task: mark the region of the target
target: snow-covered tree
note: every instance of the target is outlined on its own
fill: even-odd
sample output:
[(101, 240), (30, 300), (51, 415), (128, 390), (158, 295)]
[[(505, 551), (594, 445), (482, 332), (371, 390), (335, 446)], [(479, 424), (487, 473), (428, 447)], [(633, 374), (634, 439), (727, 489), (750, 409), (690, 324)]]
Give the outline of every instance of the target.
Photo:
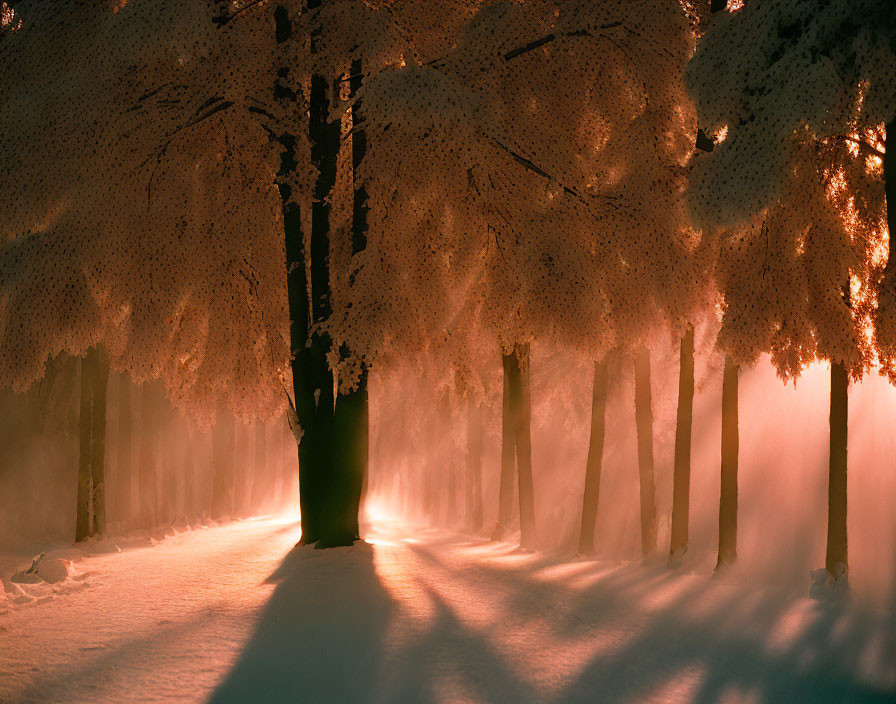
[[(748, 364), (767, 351), (783, 377), (796, 377), (807, 363), (818, 358), (831, 360), (831, 423), (830, 498), (827, 569), (835, 578), (845, 573), (847, 562), (846, 517), (846, 461), (847, 391), (849, 376), (858, 377), (869, 367), (873, 353), (869, 329), (880, 259), (885, 246), (880, 129), (896, 114), (895, 49), (896, 6), (881, 1), (751, 0), (735, 11), (716, 15), (688, 70), (688, 85), (696, 102), (701, 126), (718, 144), (697, 163), (690, 188), (692, 211), (698, 224), (719, 234), (716, 278), (722, 297), (722, 325), (718, 343), (735, 364)], [(888, 301), (882, 294), (878, 306), (878, 342), (882, 359), (887, 358)]]

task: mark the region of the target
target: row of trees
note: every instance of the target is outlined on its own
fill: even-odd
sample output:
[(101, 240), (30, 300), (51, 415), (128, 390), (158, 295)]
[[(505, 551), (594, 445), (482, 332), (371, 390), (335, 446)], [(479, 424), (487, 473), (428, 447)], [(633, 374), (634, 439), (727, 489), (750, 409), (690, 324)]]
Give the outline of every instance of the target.
[[(271, 417), (290, 405), (298, 442), (304, 543), (347, 545), (358, 536), (357, 518), (367, 454), (369, 373), (423, 356), (453, 370), (455, 396), (475, 409), (489, 383), (477, 368), (481, 349), (501, 349), (504, 382), (500, 509), (496, 537), (506, 534), (514, 478), (518, 481), (523, 544), (534, 544), (534, 507), (529, 420), (529, 346), (549, 340), (595, 359), (592, 422), (580, 548), (591, 549), (598, 501), (609, 354), (630, 358), (635, 371), (643, 551), (656, 550), (649, 343), (661, 329), (680, 341), (681, 367), (671, 554), (675, 561), (687, 547), (694, 323), (717, 313), (724, 369), (719, 566), (736, 559), (738, 370), (768, 352), (782, 376), (795, 378), (812, 359), (832, 361), (829, 572), (841, 575), (847, 563), (845, 507), (847, 385), (879, 361), (891, 371), (894, 287), (886, 231), (886, 122), (894, 120), (894, 11), (885, 1), (753, 0), (728, 8), (724, 2), (306, 0), (286, 2), (137, 0), (121, 5), (59, 6), (21, 1), (12, 4), (0, 50), (6, 71), (0, 87), (0, 183), (10, 210), (1, 261), (0, 382), (23, 389), (42, 375), (47, 358), (63, 350), (80, 356), (103, 341), (112, 366), (142, 379), (161, 378), (172, 401), (209, 423), (219, 399), (240, 417)], [(99, 418), (103, 400), (88, 395), (83, 417)], [(82, 453), (90, 470), (95, 443)]]

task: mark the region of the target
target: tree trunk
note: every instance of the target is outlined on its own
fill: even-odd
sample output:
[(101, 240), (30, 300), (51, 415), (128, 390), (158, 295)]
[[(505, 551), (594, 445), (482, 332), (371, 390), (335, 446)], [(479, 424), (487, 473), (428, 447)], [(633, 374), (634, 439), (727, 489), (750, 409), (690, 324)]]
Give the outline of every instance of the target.
[(579, 542), (579, 553), (583, 555), (594, 554), (594, 538), (599, 502), (600, 483), (605, 434), (605, 420), (607, 397), (607, 360), (594, 363), (591, 427), (587, 461), (581, 527)]
[[(896, 237), (893, 233), (896, 233), (896, 119), (886, 125), (885, 146), (885, 154), (883, 160), (886, 203), (887, 201), (887, 214), (888, 230), (892, 237)], [(888, 266), (896, 266), (896, 257), (888, 256)]]
[(187, 427), (184, 434), (185, 438), (184, 459), (183, 465), (184, 477), (183, 512), (184, 518), (188, 521), (192, 521), (195, 515), (195, 493), (194, 489), (195, 473), (195, 462), (194, 458), (196, 438), (196, 434), (191, 428)]
[(141, 419), (139, 473), (139, 522), (141, 529), (153, 529), (158, 523), (157, 486), (158, 488), (157, 465), (158, 425), (156, 415), (155, 401), (150, 382), (145, 382), (141, 388)]
[(106, 534), (105, 504), (105, 479), (104, 475), (107, 385), (109, 373), (108, 363), (101, 349), (92, 346), (81, 361), (79, 436), (79, 462), (76, 525), (76, 541), (80, 541), (89, 536)]
[(468, 402), (467, 425), (467, 463), (465, 502), (467, 529), (474, 533), (482, 529), (483, 521), (482, 475), (483, 463), (484, 435), (483, 431), (482, 404), (469, 398)]
[(86, 357), (81, 360), (80, 367), (79, 455), (76, 521), (76, 532), (75, 539), (77, 543), (91, 535), (91, 466), (92, 450), (91, 446), (92, 432), (92, 402), (91, 375), (89, 371), (89, 363)]
[(216, 422), (212, 430), (212, 456), (213, 478), (212, 517), (217, 520), (232, 518), (234, 512), (234, 496), (235, 474), (234, 470), (235, 450), (235, 420), (231, 412), (222, 406), (219, 409)]
[(513, 484), (515, 476), (515, 455), (516, 457), (514, 408), (511, 398), (511, 376), (515, 363), (510, 360), (512, 354), (502, 356), (503, 371), (501, 462), (499, 486), (499, 501), (497, 522), (492, 535), (492, 540), (503, 540), (509, 532), (511, 527), (513, 496)]
[(530, 345), (516, 345), (519, 373), (519, 411), (515, 415), (517, 420), (516, 437), (521, 534), (521, 547), (528, 549), (535, 549), (537, 542), (534, 501), (534, 486), (532, 466), (531, 439), (530, 354)]
[(738, 467), (739, 436), (738, 423), (738, 367), (731, 358), (726, 355), (723, 380), (722, 405), (721, 474), (720, 506), (719, 513), (719, 549), (716, 571), (736, 563), (737, 553)]
[(694, 387), (694, 327), (689, 324), (680, 346), (680, 365), (673, 481), (673, 502), (671, 523), (670, 564), (678, 562), (687, 550), (689, 535), (689, 501), (691, 458), (691, 445)]
[(121, 374), (119, 380), (118, 411), (118, 434), (116, 484), (116, 505), (120, 523), (123, 533), (124, 528), (132, 519), (132, 458), (133, 454), (132, 437), (131, 380), (127, 374)]
[(103, 349), (94, 347), (88, 351), (87, 358), (90, 362), (93, 392), (92, 419), (91, 465), (93, 518), (94, 520), (93, 533), (97, 535), (106, 535), (105, 463), (105, 447), (107, 400), (107, 394), (109, 374), (109, 363)]
[(253, 512), (260, 513), (267, 506), (270, 488), (270, 472), (268, 471), (266, 433), (266, 424), (260, 419), (256, 419), (254, 427), (254, 466), (252, 475), (251, 494), (251, 507)]
[(843, 363), (831, 363), (830, 418), (829, 496), (826, 561), (825, 568), (836, 580), (848, 574), (847, 514), (847, 449), (848, 427), (848, 373)]
[(653, 416), (651, 404), (650, 353), (646, 347), (642, 347), (636, 354), (635, 363), (635, 397), (639, 471), (641, 530), (642, 553), (646, 558), (656, 550), (657, 538), (657, 520), (655, 500), (655, 480), (653, 442)]

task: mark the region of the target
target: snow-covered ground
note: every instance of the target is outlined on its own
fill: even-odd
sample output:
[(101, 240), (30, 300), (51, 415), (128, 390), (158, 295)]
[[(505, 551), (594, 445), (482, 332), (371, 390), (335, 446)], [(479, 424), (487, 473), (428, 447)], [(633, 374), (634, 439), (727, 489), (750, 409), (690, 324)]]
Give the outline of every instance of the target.
[(391, 524), (369, 530), (370, 544), (328, 551), (294, 548), (298, 526), (285, 518), (265, 518), (181, 533), (154, 544), (147, 540), (123, 544), (122, 552), (59, 551), (44, 559), (61, 559), (67, 575), (58, 583), (13, 584), (11, 560), (0, 562), (5, 594), (0, 591), (0, 702), (374, 702), (788, 702), (893, 702), (896, 698), (896, 617), (891, 613), (867, 610), (857, 604), (827, 604), (786, 593), (643, 565), (622, 566), (518, 552), (513, 547), (435, 531), (410, 531)]

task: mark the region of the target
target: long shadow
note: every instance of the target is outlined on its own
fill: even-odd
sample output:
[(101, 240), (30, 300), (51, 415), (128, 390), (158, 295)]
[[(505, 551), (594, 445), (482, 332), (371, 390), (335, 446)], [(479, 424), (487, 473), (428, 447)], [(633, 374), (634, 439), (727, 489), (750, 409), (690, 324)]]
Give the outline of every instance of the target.
[(395, 605), (375, 573), (372, 546), (358, 543), (355, 547), (320, 551), (307, 547), (295, 547), (267, 581), (277, 585), (257, 624), (256, 631), (229, 673), (216, 689), (210, 701), (216, 704), (255, 702), (357, 702), (358, 693), (375, 691), (381, 672), (386, 632)]

